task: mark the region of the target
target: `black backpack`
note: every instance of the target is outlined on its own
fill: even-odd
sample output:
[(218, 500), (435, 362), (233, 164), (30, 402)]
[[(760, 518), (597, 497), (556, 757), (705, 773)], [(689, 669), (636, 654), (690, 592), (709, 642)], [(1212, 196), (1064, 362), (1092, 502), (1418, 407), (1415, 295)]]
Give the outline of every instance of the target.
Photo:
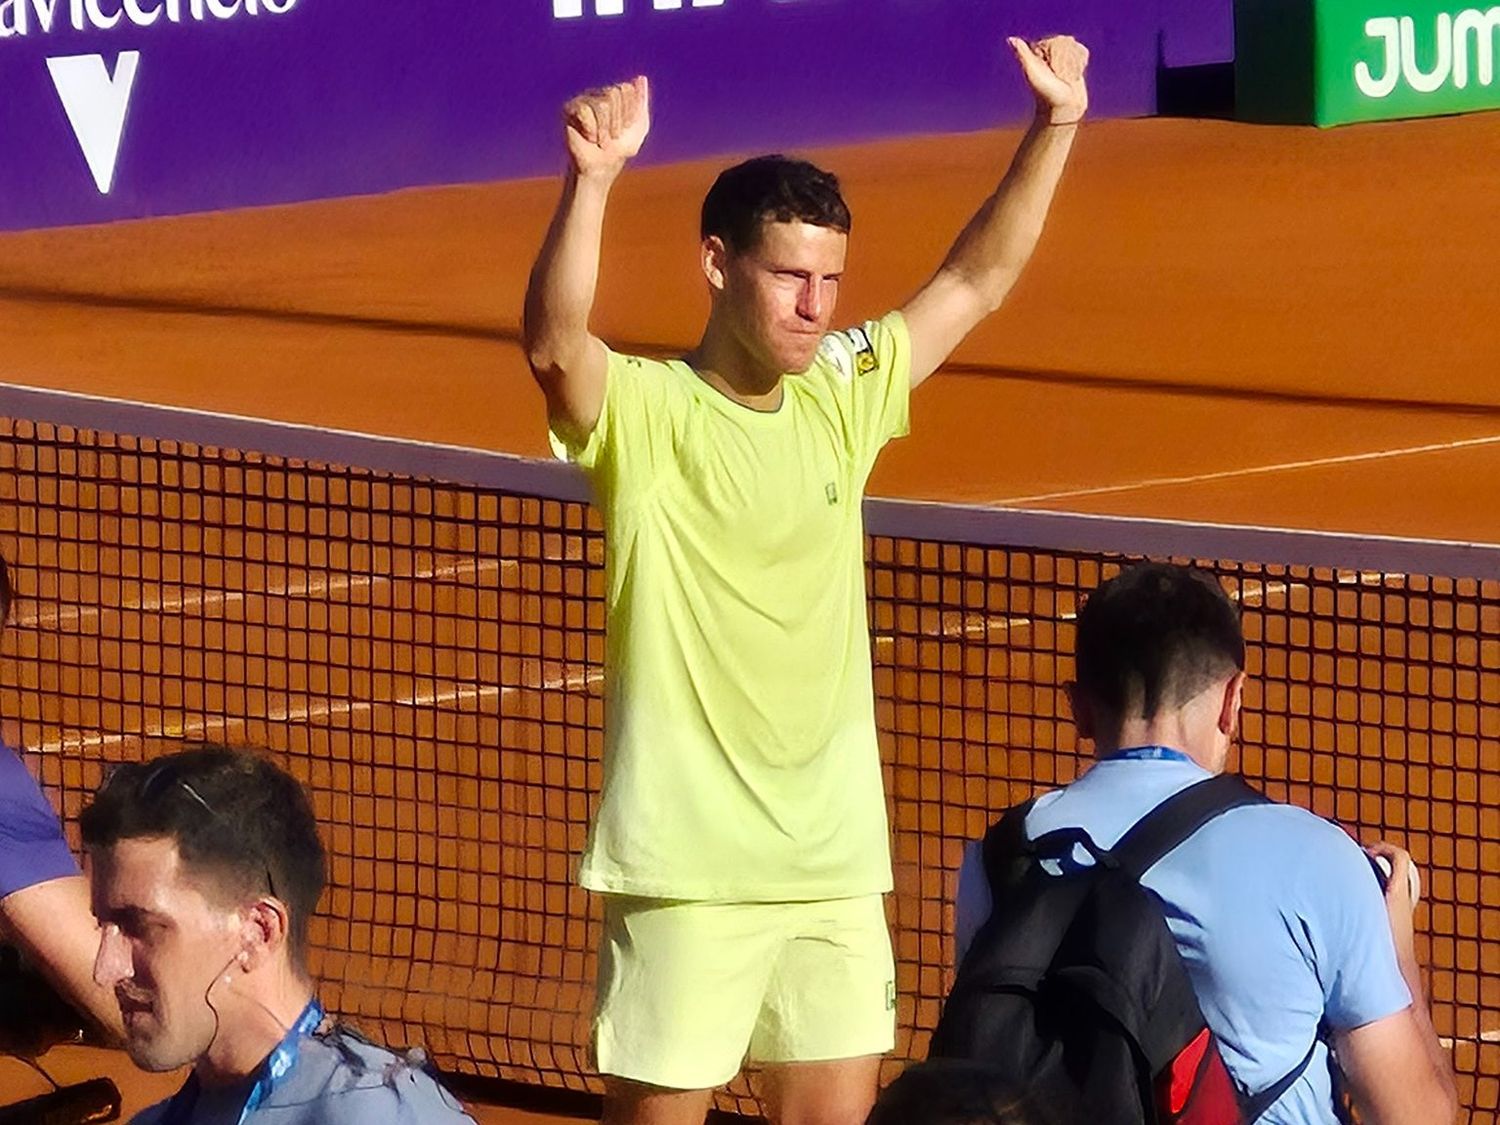
[[(932, 1040), (931, 1056), (980, 1060), (1058, 1112), (1058, 1120), (1104, 1125), (1239, 1125), (1257, 1120), (1302, 1074), (1316, 1051), (1316, 1040), (1301, 1064), (1271, 1087), (1252, 1095), (1235, 1087), (1201, 1011), (1158, 897), (1138, 882), (1148, 869), (1212, 819), (1234, 808), (1268, 802), (1238, 777), (1223, 774), (1196, 784), (1170, 798), (1128, 831), (1112, 850), (1100, 849), (1082, 829), (1061, 829), (1027, 841), (1024, 824), (1032, 802), (1013, 808), (986, 834), (982, 852), (994, 908), (964, 958)], [(1092, 854), (1093, 866), (1050, 874), (1042, 861), (1067, 859), (1078, 846)]]

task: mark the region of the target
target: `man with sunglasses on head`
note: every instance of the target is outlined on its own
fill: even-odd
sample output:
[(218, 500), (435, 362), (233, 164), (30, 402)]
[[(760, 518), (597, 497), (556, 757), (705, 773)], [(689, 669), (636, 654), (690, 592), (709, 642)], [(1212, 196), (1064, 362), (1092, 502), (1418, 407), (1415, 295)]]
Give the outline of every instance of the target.
[(296, 780), (256, 753), (206, 746), (118, 768), (79, 819), (92, 864), (94, 913), (104, 929), (94, 973), (98, 982), (114, 990), (124, 1022), (127, 1049), (137, 1065), (155, 1072), (191, 1065), (192, 1072), (179, 1093), (135, 1118), (144, 1125), (220, 1125), (365, 1122), (452, 1123), (472, 1121), (424, 1069), (337, 1027), (330, 1029), (306, 965), (309, 923), (325, 884), (325, 857), (308, 797)]

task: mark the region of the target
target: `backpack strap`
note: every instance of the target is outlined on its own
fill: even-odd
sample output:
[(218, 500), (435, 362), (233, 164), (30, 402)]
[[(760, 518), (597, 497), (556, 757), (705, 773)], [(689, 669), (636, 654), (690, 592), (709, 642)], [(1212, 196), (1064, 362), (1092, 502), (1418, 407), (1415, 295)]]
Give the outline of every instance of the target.
[(1232, 809), (1271, 802), (1237, 775), (1221, 774), (1194, 784), (1164, 801), (1132, 827), (1111, 851), (1122, 869), (1138, 880), (1156, 863), (1184, 842), (1210, 821)]
[(1006, 810), (1002, 816), (987, 832), (982, 843), (982, 855), (984, 870), (991, 894), (992, 903), (999, 903), (1010, 886), (1016, 862), (1026, 854), (1028, 844), (1025, 827), (1026, 820), (1035, 803), (1035, 798)]
[(1271, 1086), (1243, 1100), (1242, 1109), (1245, 1122), (1250, 1125), (1258, 1121), (1305, 1073), (1312, 1061), (1318, 1046), (1324, 1039), (1320, 1032), (1299, 1064)]

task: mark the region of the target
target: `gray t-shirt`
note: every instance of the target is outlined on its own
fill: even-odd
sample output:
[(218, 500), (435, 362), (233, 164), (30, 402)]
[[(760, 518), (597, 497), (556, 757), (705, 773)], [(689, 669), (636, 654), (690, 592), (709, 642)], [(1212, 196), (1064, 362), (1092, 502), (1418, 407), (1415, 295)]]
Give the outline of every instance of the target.
[[(245, 1125), (369, 1125), (388, 1122), (394, 1125), (475, 1125), (458, 1102), (427, 1073), (398, 1056), (344, 1032), (302, 1038), (296, 1065), (275, 1087), (265, 1101), (244, 1117)], [(255, 1078), (230, 1087), (201, 1089), (185, 1119), (168, 1113), (172, 1100), (156, 1104), (132, 1118), (132, 1125), (161, 1125), (188, 1121), (195, 1125), (238, 1125)]]

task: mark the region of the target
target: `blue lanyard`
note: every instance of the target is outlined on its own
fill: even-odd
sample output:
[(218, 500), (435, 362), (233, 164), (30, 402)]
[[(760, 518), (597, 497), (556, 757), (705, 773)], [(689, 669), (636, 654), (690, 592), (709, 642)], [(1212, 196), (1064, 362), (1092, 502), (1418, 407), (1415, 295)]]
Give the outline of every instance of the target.
[(241, 1124), (272, 1094), (276, 1087), (295, 1066), (298, 1059), (302, 1039), (316, 1031), (323, 1021), (325, 1013), (318, 999), (312, 998), (285, 1038), (271, 1053), (262, 1068), (259, 1076), (247, 1099), (239, 1119)]
[(1189, 755), (1177, 750), (1160, 746), (1146, 746), (1124, 749), (1106, 757), (1102, 761), (1141, 761), (1150, 760), (1192, 763), (1193, 759)]
[[(287, 1034), (261, 1066), (238, 1119), (242, 1125), (257, 1108), (262, 1105), (280, 1083), (294, 1068), (298, 1059), (302, 1039), (316, 1031), (326, 1014), (316, 997), (310, 1001)], [(199, 1095), (198, 1077), (194, 1072), (183, 1087), (170, 1101), (160, 1120), (161, 1125), (190, 1125)]]

